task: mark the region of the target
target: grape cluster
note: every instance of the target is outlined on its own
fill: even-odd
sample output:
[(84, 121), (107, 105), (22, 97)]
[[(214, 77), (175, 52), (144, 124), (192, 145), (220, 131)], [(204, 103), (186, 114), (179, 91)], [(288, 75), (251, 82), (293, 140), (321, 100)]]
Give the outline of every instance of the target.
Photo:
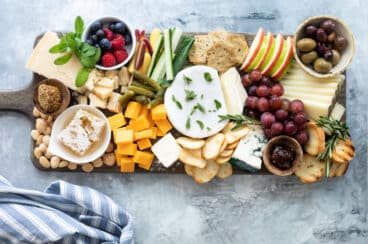
[(281, 97), (284, 92), (283, 86), (277, 82), (272, 80), (257, 70), (253, 70), (249, 73), (247, 73), (242, 76), (242, 81), (243, 85), (248, 92), (248, 96), (246, 100), (246, 113), (250, 116), (259, 119), (264, 129), (265, 136), (270, 139), (276, 136), (283, 135), (294, 137), (301, 145), (308, 141), (308, 135), (305, 130), (308, 119), (307, 115), (304, 111), (304, 103), (300, 100), (288, 101), (290, 100)]

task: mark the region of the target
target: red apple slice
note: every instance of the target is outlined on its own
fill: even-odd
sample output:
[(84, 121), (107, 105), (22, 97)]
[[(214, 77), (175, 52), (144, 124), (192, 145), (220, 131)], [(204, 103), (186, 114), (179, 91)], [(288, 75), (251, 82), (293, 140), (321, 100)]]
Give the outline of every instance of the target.
[(272, 56), (268, 62), (266, 61), (263, 65), (261, 69), (261, 73), (264, 75), (268, 75), (273, 68), (281, 54), (282, 50), (283, 50), (284, 40), (283, 36), (280, 34), (278, 34), (276, 38), (275, 48), (273, 52)]
[(256, 56), (262, 45), (264, 37), (264, 32), (263, 28), (260, 28), (255, 37), (252, 43), (249, 51), (247, 56), (245, 60), (240, 68), (240, 70), (244, 71), (249, 67), (253, 60)]
[(273, 79), (278, 80), (286, 73), (287, 68), (288, 68), (293, 56), (293, 38), (289, 37), (288, 37), (286, 41), (286, 53), (284, 57), (284, 59), (281, 65), (273, 72), (271, 72), (271, 75)]
[(271, 51), (272, 43), (273, 45), (274, 39), (273, 35), (270, 31), (267, 35), (267, 41), (263, 55), (256, 66), (255, 65), (255, 69), (259, 70), (262, 66), (266, 59), (266, 58)]

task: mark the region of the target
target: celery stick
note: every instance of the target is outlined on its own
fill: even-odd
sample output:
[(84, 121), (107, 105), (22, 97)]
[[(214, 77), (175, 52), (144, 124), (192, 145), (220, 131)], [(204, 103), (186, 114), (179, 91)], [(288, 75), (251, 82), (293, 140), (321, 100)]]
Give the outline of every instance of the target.
[(164, 38), (161, 34), (158, 39), (154, 48), (154, 50), (152, 58), (148, 71), (147, 75), (150, 77), (154, 69), (156, 64), (157, 64), (158, 60), (160, 57), (161, 50), (163, 46), (164, 40)]

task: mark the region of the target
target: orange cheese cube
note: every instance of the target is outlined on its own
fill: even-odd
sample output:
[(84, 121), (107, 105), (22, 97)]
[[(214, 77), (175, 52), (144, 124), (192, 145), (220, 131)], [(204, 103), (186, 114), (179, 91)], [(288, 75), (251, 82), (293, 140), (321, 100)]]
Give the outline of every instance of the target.
[(147, 129), (150, 127), (150, 123), (146, 116), (139, 116), (138, 118), (130, 121), (130, 125), (129, 126), (135, 131), (139, 131)]
[(152, 145), (150, 139), (146, 138), (144, 139), (138, 140), (137, 143), (139, 150), (144, 150), (150, 148)]
[(171, 126), (170, 122), (166, 119), (162, 120), (156, 120), (155, 122), (156, 126), (160, 129), (161, 132), (165, 134), (171, 130), (172, 128), (172, 124)]
[(114, 142), (117, 144), (129, 143), (133, 142), (134, 134), (133, 130), (124, 128), (119, 128), (121, 129), (116, 129), (114, 132)]
[(141, 116), (148, 117), (149, 113), (149, 108), (148, 110), (147, 105), (142, 105), (141, 108), (139, 115), (139, 118)]
[(150, 138), (151, 139), (155, 140), (157, 137), (157, 131), (158, 131), (157, 127), (152, 127), (151, 130), (152, 130), (152, 134)]
[(112, 116), (108, 117), (108, 121), (110, 126), (111, 131), (115, 131), (114, 130), (123, 126), (127, 123), (126, 122), (124, 115), (121, 113), (119, 113)]
[(140, 167), (144, 169), (149, 170), (153, 161), (154, 157), (154, 154), (149, 152), (139, 151), (137, 151), (134, 156), (133, 159), (133, 160), (136, 164), (137, 162), (139, 166)]
[(160, 104), (156, 106), (151, 109), (151, 115), (152, 119), (156, 121), (157, 120), (165, 120), (167, 115), (167, 114), (164, 104)]
[(120, 171), (124, 173), (131, 173), (135, 171), (135, 164), (132, 158), (125, 158), (120, 160)]
[(123, 157), (125, 157), (123, 155), (119, 154), (118, 150), (116, 150), (114, 151), (116, 160), (118, 166), (120, 166), (120, 161), (119, 160)]
[(147, 130), (138, 131), (134, 133), (134, 139), (135, 141), (138, 140), (144, 139), (152, 137), (153, 132), (152, 129), (145, 129)]
[(118, 154), (131, 156), (135, 154), (137, 150), (137, 144), (130, 143), (126, 143), (124, 144), (117, 144), (117, 150)]
[(156, 127), (157, 129), (156, 128), (157, 132), (156, 134), (158, 137), (162, 137), (165, 136), (165, 132), (164, 134), (160, 129)]
[(137, 103), (139, 102), (134, 102), (132, 101), (130, 102), (129, 102), (126, 108), (125, 113), (125, 117), (128, 118), (134, 119), (138, 117), (141, 109), (141, 104)]

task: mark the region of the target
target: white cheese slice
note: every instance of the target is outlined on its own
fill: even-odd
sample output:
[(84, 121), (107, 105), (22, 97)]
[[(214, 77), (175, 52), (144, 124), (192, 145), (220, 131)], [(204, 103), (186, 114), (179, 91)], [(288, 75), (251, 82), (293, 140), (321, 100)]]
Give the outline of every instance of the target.
[(65, 54), (53, 54), (49, 53), (49, 49), (53, 46), (59, 43), (59, 38), (55, 32), (46, 32), (40, 40), (34, 49), (25, 66), (27, 69), (46, 77), (56, 79), (64, 83), (68, 87), (73, 90), (81, 91), (84, 88), (76, 88), (75, 81), (77, 74), (79, 70), (82, 66), (79, 61), (74, 55), (66, 64), (62, 65), (55, 65), (53, 60)]
[(332, 103), (333, 99), (336, 96), (332, 95), (326, 95), (316, 94), (305, 92), (303, 93), (299, 92), (295, 92), (285, 91), (283, 96), (288, 97), (292, 97), (296, 99), (305, 100), (310, 100), (327, 103)]
[(113, 83), (115, 83), (114, 80), (106, 77), (105, 77), (101, 79), (97, 82), (96, 86), (108, 88), (113, 89), (115, 84)]
[(161, 163), (167, 168), (173, 165), (179, 158), (180, 147), (171, 133), (168, 133), (154, 144), (151, 148), (151, 150)]
[(336, 91), (336, 89), (330, 88), (320, 88), (316, 89), (312, 87), (303, 87), (287, 85), (285, 85), (283, 86), (285, 93), (291, 92), (304, 93), (323, 95), (326, 95), (331, 96), (335, 95)]
[(101, 99), (92, 93), (91, 92), (88, 96), (90, 103), (91, 106), (93, 106), (97, 108), (106, 109), (107, 105), (107, 100), (105, 100)]
[(119, 100), (122, 95), (118, 93), (114, 92), (110, 95), (107, 106), (107, 109), (110, 111), (115, 113), (119, 113), (122, 112), (122, 107), (119, 101)]
[[(195, 138), (205, 138), (217, 133), (225, 127), (228, 121), (223, 121), (219, 122), (219, 115), (224, 115), (228, 113), (217, 70), (207, 66), (197, 65), (185, 69), (181, 71), (176, 75), (175, 79), (171, 85), (166, 91), (164, 101), (168, 117), (173, 126), (177, 130), (184, 135)], [(186, 90), (195, 92), (196, 96), (193, 100), (186, 101)], [(192, 113), (194, 107), (199, 104), (204, 110), (202, 113), (199, 108)], [(211, 77), (212, 81), (206, 81), (205, 76), (206, 72)], [(189, 85), (184, 79), (184, 75), (192, 80)], [(215, 101), (217, 100), (221, 106), (217, 110)], [(190, 118), (190, 126), (186, 126), (188, 118)], [(180, 103), (181, 107), (177, 105)]]
[(104, 87), (95, 86), (93, 90), (93, 93), (100, 98), (100, 99), (105, 100), (111, 95), (113, 91), (112, 88), (108, 88)]
[(345, 112), (345, 107), (342, 105), (338, 103), (336, 103), (333, 108), (330, 115), (330, 118), (340, 121), (343, 116)]

